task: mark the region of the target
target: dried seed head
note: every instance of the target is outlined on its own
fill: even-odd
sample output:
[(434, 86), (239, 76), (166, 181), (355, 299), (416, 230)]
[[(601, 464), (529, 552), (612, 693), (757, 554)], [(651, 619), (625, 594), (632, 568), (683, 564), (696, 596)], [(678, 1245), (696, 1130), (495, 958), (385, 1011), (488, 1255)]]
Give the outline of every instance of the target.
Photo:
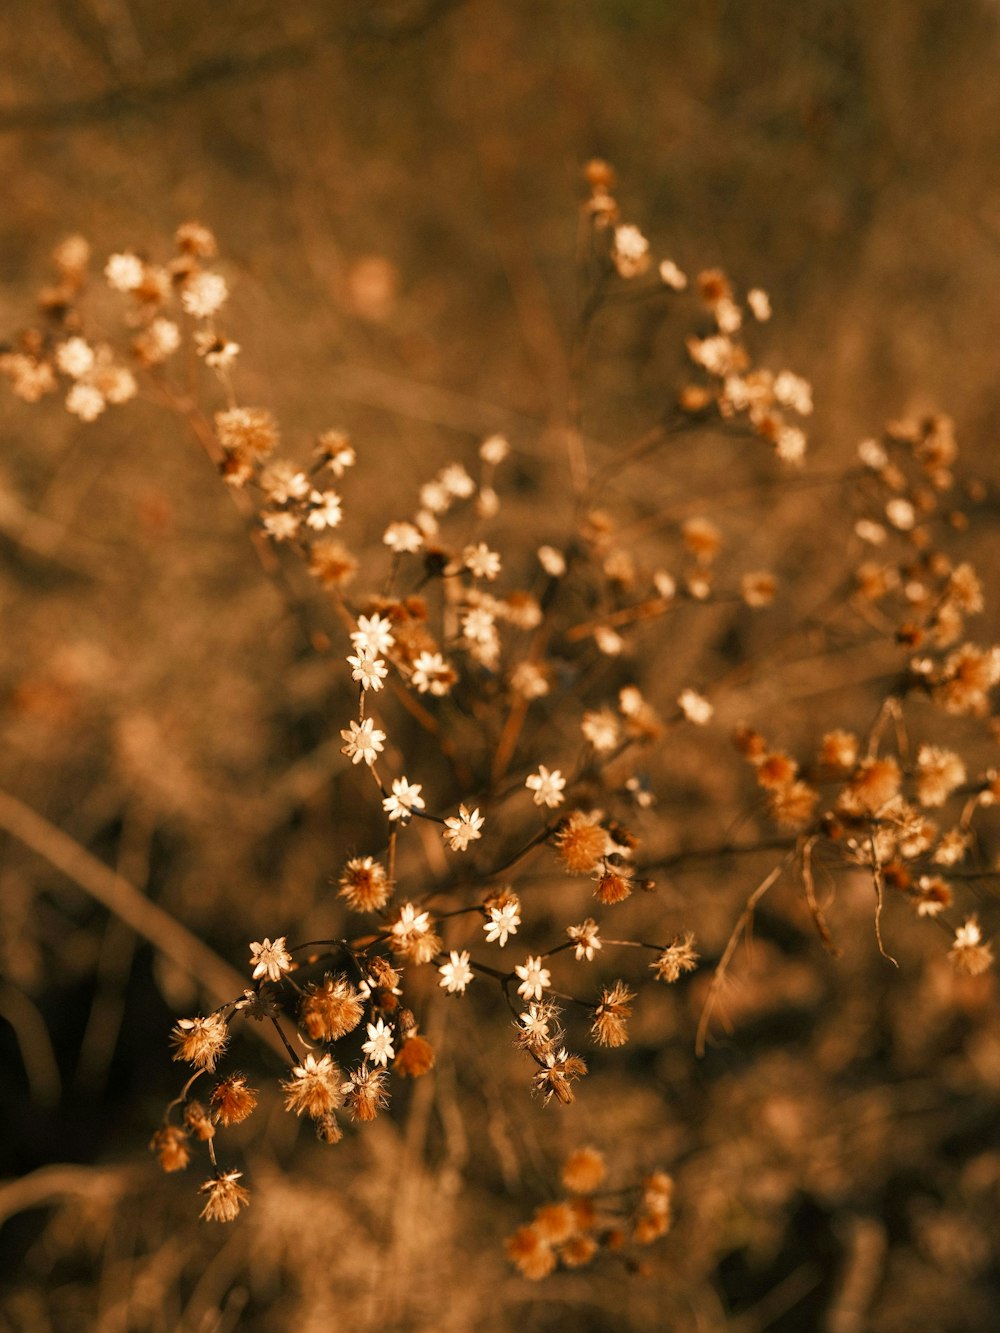
[(238, 1072), (219, 1082), (212, 1091), (210, 1098), (213, 1120), (217, 1123), (227, 1126), (240, 1123), (252, 1113), (257, 1104), (257, 1092), (248, 1086), (246, 1076)]
[(299, 1020), (302, 1027), (313, 1041), (332, 1042), (354, 1030), (360, 1022), (364, 1012), (364, 1005), (361, 997), (346, 977), (326, 975), (320, 984), (312, 983), (308, 985), (300, 1007)]
[(161, 1169), (168, 1173), (184, 1169), (189, 1163), (191, 1155), (187, 1131), (177, 1126), (168, 1125), (157, 1131), (150, 1142), (150, 1149), (157, 1155)]
[(566, 1189), (575, 1194), (588, 1194), (598, 1189), (605, 1177), (606, 1169), (603, 1155), (595, 1148), (586, 1146), (570, 1154), (563, 1165), (562, 1174), (562, 1182)]
[(200, 1187), (200, 1191), (208, 1196), (201, 1214), (202, 1218), (210, 1221), (229, 1222), (236, 1218), (241, 1208), (249, 1205), (250, 1193), (236, 1182), (243, 1176), (241, 1171), (229, 1171), (207, 1181)]

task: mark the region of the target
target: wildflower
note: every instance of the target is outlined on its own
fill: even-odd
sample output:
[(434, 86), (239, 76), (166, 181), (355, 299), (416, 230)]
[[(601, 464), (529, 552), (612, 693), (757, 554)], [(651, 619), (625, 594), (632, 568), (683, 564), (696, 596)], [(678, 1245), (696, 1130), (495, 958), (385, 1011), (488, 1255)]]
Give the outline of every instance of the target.
[(952, 894), (947, 882), (938, 876), (921, 876), (913, 890), (918, 915), (934, 917), (952, 904)]
[(635, 225), (622, 225), (615, 228), (612, 258), (616, 269), (620, 276), (627, 279), (639, 275), (649, 266), (649, 242)]
[(161, 1169), (168, 1173), (184, 1169), (190, 1162), (191, 1152), (188, 1143), (188, 1136), (185, 1130), (177, 1126), (167, 1125), (156, 1132), (150, 1143), (150, 1148), (157, 1156)]
[(191, 1100), (186, 1103), (184, 1110), (184, 1119), (186, 1127), (197, 1138), (202, 1141), (209, 1141), (214, 1137), (216, 1130), (204, 1106), (198, 1100)]
[(390, 820), (406, 822), (414, 810), (423, 810), (426, 804), (421, 796), (422, 784), (411, 784), (405, 776), (392, 781), (392, 794), (383, 799), (382, 805)]
[(287, 937), (278, 937), (273, 942), (266, 937), (262, 943), (256, 942), (251, 943), (251, 964), (255, 967), (252, 976), (254, 980), (263, 977), (272, 982), (279, 982), (283, 974), (291, 970), (292, 959), (285, 947)]
[(610, 627), (605, 625), (598, 625), (594, 630), (593, 635), (595, 644), (600, 652), (609, 657), (619, 656), (625, 649), (625, 641), (620, 634)]
[(609, 753), (618, 745), (620, 738), (618, 720), (609, 708), (603, 708), (599, 710), (586, 712), (581, 721), (581, 730), (585, 738), (597, 753)]
[(342, 511), (340, 497), (336, 492), (329, 490), (321, 493), (317, 491), (311, 492), (309, 499), (310, 509), (306, 519), (307, 526), (316, 531), (322, 531), (338, 526), (342, 518)]
[(201, 329), (195, 331), (194, 338), (195, 350), (210, 368), (219, 372), (227, 372), (232, 368), (241, 350), (241, 346), (233, 341), (222, 336), (213, 329)]
[(741, 582), (742, 593), (743, 599), (747, 605), (754, 609), (762, 608), (773, 603), (777, 585), (774, 576), (766, 572), (757, 572), (744, 575)]
[(402, 1044), (394, 1062), (394, 1073), (407, 1077), (420, 1077), (429, 1072), (434, 1065), (434, 1054), (433, 1047), (419, 1032), (417, 1025), (409, 1011), (404, 1010), (400, 1016), (399, 1028)]
[(352, 679), (360, 683), (363, 689), (376, 692), (382, 689), (384, 680), (388, 674), (388, 668), (383, 660), (373, 655), (370, 649), (364, 649), (356, 655), (349, 655), (346, 660), (352, 668)]
[(845, 813), (857, 815), (875, 815), (898, 794), (901, 780), (899, 765), (894, 758), (879, 759), (872, 757), (861, 761), (838, 797), (838, 807)]
[(319, 436), (317, 453), (338, 479), (343, 476), (346, 469), (354, 465), (356, 461), (356, 454), (345, 433), (337, 430), (327, 430)]
[(157, 317), (137, 336), (132, 345), (135, 355), (142, 364), (148, 366), (160, 365), (179, 348), (181, 339), (180, 331), (176, 323), (163, 317)]
[(342, 587), (349, 583), (357, 572), (358, 562), (345, 545), (337, 540), (327, 539), (313, 543), (309, 553), (309, 570), (325, 587)]
[(181, 295), (181, 304), (186, 313), (197, 319), (207, 319), (217, 313), (228, 298), (228, 289), (225, 279), (219, 274), (208, 272), (194, 273), (187, 279)]
[(509, 444), (505, 437), (497, 434), (489, 437), (480, 444), (479, 451), (480, 458), (490, 466), (497, 466), (507, 458), (510, 448)]
[(171, 1039), (175, 1049), (173, 1060), (183, 1060), (209, 1072), (213, 1071), (228, 1041), (228, 1029), (225, 1021), (218, 1013), (204, 1017), (178, 1020), (173, 1030)]
[(429, 913), (425, 911), (419, 912), (412, 902), (401, 905), (398, 916), (391, 926), (391, 943), (394, 950), (419, 964), (429, 962), (440, 950), (440, 941), (431, 928)]
[(627, 899), (632, 894), (631, 870), (623, 866), (614, 867), (606, 863), (594, 872), (597, 883), (594, 895), (605, 905), (614, 905)]
[(309, 1053), (302, 1065), (293, 1067), (291, 1079), (282, 1082), (285, 1098), (286, 1109), (300, 1116), (306, 1111), (313, 1119), (328, 1114), (340, 1104), (340, 1071), (328, 1053), (318, 1060)]
[(95, 360), (94, 351), (83, 337), (74, 336), (59, 345), (55, 351), (55, 360), (58, 367), (63, 373), (75, 379), (80, 379), (92, 370)]
[(518, 1039), (523, 1044), (534, 1049), (546, 1046), (554, 1037), (550, 1027), (558, 1013), (554, 1005), (530, 1003), (526, 1011), (519, 1015)]
[(248, 1205), (250, 1196), (248, 1191), (236, 1182), (243, 1176), (241, 1171), (233, 1170), (221, 1174), (207, 1181), (199, 1189), (208, 1196), (204, 1207), (200, 1216), (209, 1221), (230, 1222), (237, 1217), (241, 1208)]
[(372, 617), (358, 616), (358, 629), (351, 633), (350, 638), (357, 652), (368, 650), (376, 656), (384, 656), (392, 647), (395, 641), (390, 621), (376, 613)]
[(540, 1280), (549, 1275), (557, 1266), (557, 1257), (550, 1243), (542, 1237), (535, 1226), (527, 1225), (521, 1227), (505, 1240), (505, 1247), (508, 1257), (522, 1275), (532, 1280)]
[(487, 942), (496, 942), (501, 947), (505, 946), (509, 937), (517, 932), (517, 928), (521, 923), (519, 898), (512, 895), (502, 902), (488, 907), (489, 919), (483, 924)]
[(456, 679), (455, 672), (446, 662), (439, 652), (421, 651), (414, 662), (411, 679), (413, 686), (421, 693), (429, 693), (436, 696), (446, 695)]
[(465, 614), (462, 619), (462, 627), (464, 636), (473, 643), (491, 645), (495, 640), (496, 634), (494, 613), (485, 607), (474, 607)]
[(241, 455), (246, 454), (262, 458), (273, 452), (278, 443), (278, 427), (272, 415), (267, 409), (255, 407), (237, 407), (216, 413), (214, 418), (216, 434), (224, 450)]
[(922, 745), (917, 753), (917, 785), (918, 799), (922, 805), (930, 807), (942, 805), (955, 790), (966, 781), (966, 772), (964, 764), (956, 753), (939, 747)]
[(218, 1083), (213, 1090), (209, 1099), (213, 1114), (213, 1120), (225, 1126), (241, 1123), (252, 1113), (257, 1104), (257, 1092), (247, 1085), (247, 1077), (237, 1072)]
[(677, 936), (668, 947), (662, 951), (650, 966), (658, 979), (669, 984), (676, 982), (682, 974), (694, 970), (700, 957), (694, 948), (694, 935), (688, 931), (682, 936)]
[(419, 530), (413, 524), (404, 522), (396, 522), (389, 525), (383, 536), (383, 543), (397, 554), (417, 552), (423, 543), (423, 537)]
[(616, 981), (612, 987), (603, 989), (601, 1001), (596, 1008), (592, 1031), (593, 1039), (599, 1044), (611, 1047), (619, 1047), (628, 1041), (626, 1022), (632, 1011), (630, 1002), (635, 998), (635, 993), (629, 990), (622, 981)]
[(346, 743), (340, 751), (356, 765), (363, 762), (370, 766), (374, 764), (376, 756), (384, 749), (385, 733), (374, 728), (374, 720), (370, 716), (360, 724), (352, 720), (348, 730), (341, 730), (341, 735)]
[(459, 815), (445, 818), (445, 827), (443, 835), (450, 848), (455, 851), (466, 851), (470, 842), (480, 838), (485, 821), (477, 808), (470, 812), (463, 803), (459, 808)]
[(490, 550), (485, 543), (481, 542), (474, 546), (467, 546), (463, 553), (463, 562), (475, 578), (484, 578), (491, 581), (496, 578), (502, 567), (502, 562), (499, 554)]
[(91, 423), (99, 417), (105, 409), (106, 403), (104, 395), (93, 385), (77, 382), (70, 390), (66, 397), (65, 404), (67, 411), (87, 423)]
[(104, 275), (109, 285), (115, 290), (125, 293), (133, 291), (142, 285), (143, 279), (143, 262), (132, 252), (112, 254), (105, 265)]
[(441, 470), (438, 479), (440, 484), (449, 495), (459, 499), (467, 499), (475, 492), (476, 486), (471, 476), (461, 464), (455, 463), (447, 466)]
[(449, 961), (438, 968), (441, 977), (440, 986), (450, 994), (458, 993), (463, 995), (467, 986), (474, 976), (473, 971), (469, 965), (470, 955), (468, 951), (459, 952), (452, 950), (449, 955)]
[(565, 575), (567, 567), (563, 553), (549, 545), (544, 545), (538, 548), (537, 557), (545, 573), (553, 578), (560, 578)]
[(201, 258), (212, 258), (216, 253), (217, 247), (214, 235), (209, 228), (196, 221), (192, 221), (180, 225), (175, 232), (175, 240), (181, 252)]
[(551, 975), (548, 969), (543, 966), (543, 961), (541, 957), (529, 956), (523, 965), (516, 965), (514, 969), (517, 976), (521, 978), (521, 983), (517, 989), (518, 994), (528, 1001), (532, 1000), (541, 1001), (545, 990), (551, 983)]
[(692, 689), (685, 689), (678, 698), (678, 704), (687, 720), (699, 726), (707, 725), (714, 713), (714, 709), (710, 702)]
[(583, 922), (575, 926), (566, 927), (566, 934), (575, 945), (575, 957), (577, 961), (593, 961), (595, 953), (603, 947), (599, 936), (597, 923), (591, 918), (586, 918)]
[(363, 1018), (364, 1006), (360, 994), (344, 976), (335, 976), (326, 975), (321, 984), (311, 983), (307, 986), (299, 1012), (299, 1022), (313, 1041), (333, 1042), (355, 1029)]
[(546, 1104), (554, 1097), (565, 1105), (571, 1103), (575, 1098), (570, 1084), (577, 1078), (585, 1074), (587, 1069), (586, 1063), (579, 1057), (571, 1054), (565, 1049), (547, 1052), (541, 1057), (544, 1062), (543, 1068), (536, 1073), (533, 1080), (533, 1090), (543, 1095)]
[(369, 1056), (374, 1064), (386, 1067), (395, 1054), (392, 1042), (393, 1038), (392, 1029), (385, 1026), (382, 1018), (378, 1018), (376, 1023), (367, 1025), (368, 1040), (362, 1045), (362, 1051)]
[(369, 856), (361, 858), (352, 858), (346, 864), (339, 881), (339, 893), (354, 911), (376, 911), (384, 907), (391, 895), (393, 886), (380, 862)]
[(594, 815), (587, 815), (580, 811), (574, 811), (566, 820), (555, 839), (560, 858), (570, 874), (586, 874), (591, 872), (609, 849), (609, 837)]
[(563, 790), (567, 784), (559, 769), (550, 772), (544, 765), (540, 765), (537, 772), (528, 776), (524, 785), (534, 793), (533, 798), (534, 803), (539, 806), (544, 805), (549, 808), (555, 808), (564, 802)]
[[(341, 1092), (354, 1120), (360, 1122), (370, 1122), (377, 1116), (378, 1112), (388, 1104), (389, 1096), (386, 1086), (387, 1074), (384, 1068), (368, 1068), (367, 1063), (358, 1069), (350, 1073), (348, 1081), (342, 1084)], [(390, 1045), (387, 1053), (391, 1057), (393, 1053)], [(369, 1033), (373, 1029), (369, 1025)]]
[(522, 661), (515, 667), (510, 677), (510, 685), (512, 690), (523, 699), (529, 701), (544, 697), (549, 693), (550, 687), (548, 678), (543, 670), (536, 663), (529, 661)]
[(755, 319), (759, 322), (765, 322), (770, 319), (772, 312), (771, 304), (767, 292), (759, 288), (754, 288), (747, 292), (747, 303)]
[(283, 510), (266, 510), (262, 516), (262, 521), (265, 531), (277, 542), (295, 539), (300, 527), (300, 518), (296, 513)]
[(688, 278), (672, 260), (663, 260), (659, 266), (658, 273), (663, 284), (675, 291), (682, 291), (688, 286)]
[(833, 730), (822, 737), (818, 760), (822, 766), (845, 771), (852, 769), (856, 763), (858, 751), (858, 740), (854, 734), (843, 730)]
[(595, 1148), (587, 1146), (572, 1152), (562, 1167), (562, 1182), (567, 1190), (575, 1194), (589, 1194), (598, 1189), (604, 1179), (606, 1171), (603, 1155)]
[(983, 943), (981, 930), (975, 917), (968, 919), (956, 932), (954, 942), (948, 956), (959, 973), (971, 976), (978, 975), (987, 970), (993, 963), (993, 955), (991, 947), (988, 943)]

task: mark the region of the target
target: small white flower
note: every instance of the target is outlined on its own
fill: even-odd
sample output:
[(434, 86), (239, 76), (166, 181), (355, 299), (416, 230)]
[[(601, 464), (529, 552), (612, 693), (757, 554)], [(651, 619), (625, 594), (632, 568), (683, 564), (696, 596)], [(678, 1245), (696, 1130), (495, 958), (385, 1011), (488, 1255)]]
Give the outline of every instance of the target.
[(374, 764), (376, 755), (384, 749), (385, 733), (374, 728), (373, 718), (368, 717), (360, 724), (354, 721), (349, 724), (349, 730), (341, 730), (341, 735), (346, 743), (341, 752), (350, 758), (354, 764), (365, 763), (370, 766)]
[(410, 784), (404, 776), (392, 781), (392, 794), (382, 800), (383, 808), (392, 821), (407, 821), (414, 810), (423, 810), (426, 805), (421, 795), (422, 784)]
[(475, 607), (467, 612), (462, 619), (462, 626), (464, 637), (475, 643), (485, 644), (492, 643), (496, 635), (494, 614), (484, 607)]
[(747, 303), (755, 319), (760, 322), (765, 322), (770, 319), (772, 312), (770, 299), (766, 291), (759, 288), (753, 288), (747, 294)]
[(395, 1054), (392, 1042), (393, 1036), (391, 1028), (387, 1028), (382, 1018), (378, 1018), (375, 1024), (368, 1023), (367, 1030), (369, 1040), (362, 1044), (362, 1051), (369, 1056), (373, 1063), (384, 1067), (388, 1065), (389, 1060), (394, 1058)]
[(209, 318), (221, 308), (228, 296), (228, 288), (225, 280), (221, 275), (209, 272), (201, 272), (188, 278), (181, 296), (181, 303), (184, 311), (195, 318)]
[(322, 493), (313, 490), (309, 498), (311, 508), (306, 521), (309, 527), (317, 531), (323, 531), (337, 526), (342, 520), (342, 511), (340, 497), (336, 492), (329, 490)]
[(490, 919), (483, 923), (487, 942), (497, 942), (500, 947), (504, 947), (509, 937), (517, 933), (517, 927), (521, 924), (520, 903), (516, 898), (509, 898), (500, 906), (491, 906), (488, 910)]
[(442, 696), (447, 694), (454, 679), (454, 673), (439, 652), (430, 653), (425, 651), (420, 653), (413, 664), (412, 683), (419, 693), (429, 693), (435, 696)]
[(349, 635), (356, 650), (370, 649), (375, 656), (385, 655), (395, 642), (391, 627), (391, 621), (376, 614), (371, 617), (359, 616), (358, 621), (358, 629)]
[(467, 499), (473, 494), (476, 488), (475, 483), (472, 478), (461, 464), (455, 463), (446, 467), (439, 473), (438, 482), (450, 496), (461, 499)]
[(471, 811), (464, 804), (459, 807), (459, 816), (446, 818), (443, 836), (453, 851), (465, 851), (471, 842), (480, 838), (485, 821), (477, 808)]
[(56, 347), (55, 360), (60, 370), (75, 379), (81, 378), (92, 370), (95, 360), (94, 351), (84, 338), (75, 335)]
[(77, 382), (70, 390), (66, 397), (65, 404), (67, 410), (85, 422), (93, 422), (105, 409), (106, 403), (104, 395), (96, 388), (91, 385)]
[(800, 415), (809, 415), (813, 412), (812, 390), (809, 381), (785, 369), (775, 377), (773, 389), (775, 399), (784, 406), (789, 407)]
[(532, 1042), (541, 1043), (549, 1041), (552, 1035), (550, 1029), (551, 1015), (548, 1006), (541, 1006), (531, 1003), (526, 1011), (520, 1015), (519, 1019), (523, 1032)]
[(505, 437), (497, 434), (489, 437), (480, 445), (479, 452), (481, 459), (491, 466), (495, 466), (502, 462), (509, 455), (509, 444)]
[(714, 707), (709, 701), (692, 689), (685, 689), (678, 698), (678, 703), (685, 717), (695, 725), (704, 726), (710, 721), (714, 713)]
[(126, 252), (111, 255), (104, 269), (105, 277), (112, 288), (121, 292), (133, 291), (143, 283), (144, 264), (134, 253)]
[(607, 753), (613, 750), (619, 742), (620, 733), (617, 719), (610, 709), (604, 708), (599, 710), (586, 712), (581, 721), (581, 729), (584, 737), (598, 753)]
[(406, 903), (401, 906), (398, 918), (391, 926), (391, 933), (401, 945), (406, 945), (428, 934), (430, 930), (429, 912), (425, 911), (419, 912), (415, 905), (411, 903)]
[(278, 937), (272, 942), (268, 937), (261, 942), (250, 943), (251, 955), (250, 963), (254, 965), (253, 979), (264, 977), (273, 982), (279, 982), (282, 975), (290, 970), (292, 961), (291, 956), (286, 949), (286, 937)]
[(282, 510), (270, 510), (263, 513), (262, 520), (265, 531), (276, 541), (283, 541), (293, 539), (298, 532), (300, 525), (299, 516), (293, 512)]
[(440, 986), (450, 993), (464, 994), (466, 987), (473, 979), (473, 971), (469, 965), (470, 961), (470, 955), (468, 951), (459, 952), (452, 950), (449, 955), (449, 961), (438, 968), (441, 977)]
[(626, 279), (639, 275), (648, 265), (649, 242), (635, 225), (622, 225), (615, 228), (612, 257), (619, 275)]
[(260, 484), (271, 501), (276, 504), (283, 504), (292, 499), (302, 499), (310, 489), (307, 476), (285, 460), (278, 460), (267, 467), (260, 476)]
[(343, 431), (327, 430), (320, 435), (317, 453), (338, 479), (343, 476), (346, 469), (354, 465), (356, 461), (356, 453), (347, 436)]
[(885, 449), (877, 439), (867, 438), (859, 443), (857, 452), (860, 462), (871, 470), (878, 471), (886, 467), (889, 461), (888, 455)]
[(471, 572), (475, 578), (484, 578), (491, 581), (495, 579), (503, 565), (499, 554), (489, 549), (485, 543), (481, 542), (474, 546), (469, 546), (465, 548), (463, 555), (464, 564)]
[(383, 543), (396, 553), (415, 553), (423, 545), (423, 537), (418, 528), (407, 522), (396, 522), (389, 525), (383, 536)]
[(574, 942), (575, 948), (575, 956), (577, 961), (592, 961), (595, 953), (602, 948), (602, 942), (599, 937), (597, 924), (592, 918), (588, 918), (579, 925), (567, 927), (566, 932), (570, 940)]
[(388, 669), (384, 661), (373, 654), (368, 648), (355, 655), (349, 655), (346, 660), (352, 668), (352, 679), (361, 684), (364, 690), (378, 691), (382, 689), (384, 680), (388, 673)]
[(537, 557), (545, 573), (554, 578), (560, 578), (565, 575), (567, 566), (564, 555), (557, 549), (548, 545), (544, 545), (538, 548)]
[(558, 807), (564, 800), (563, 790), (566, 785), (566, 779), (562, 777), (561, 770), (550, 771), (543, 765), (539, 765), (537, 773), (529, 775), (525, 782), (525, 786), (534, 793), (533, 798), (534, 803), (539, 806), (544, 805), (549, 808)]
[(659, 275), (662, 282), (675, 291), (683, 291), (687, 286), (689, 280), (673, 260), (663, 260), (659, 266)]
[(518, 987), (518, 993), (527, 1001), (533, 1000), (542, 1001), (544, 990), (551, 985), (551, 975), (548, 969), (544, 967), (541, 957), (529, 956), (524, 964), (515, 966), (515, 972), (521, 979), (521, 983)]

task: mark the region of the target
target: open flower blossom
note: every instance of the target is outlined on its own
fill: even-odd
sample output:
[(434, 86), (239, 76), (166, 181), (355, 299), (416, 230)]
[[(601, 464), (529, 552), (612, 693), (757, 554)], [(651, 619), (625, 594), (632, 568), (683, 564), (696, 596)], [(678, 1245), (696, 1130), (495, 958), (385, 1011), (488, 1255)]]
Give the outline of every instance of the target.
[(251, 963), (254, 968), (252, 975), (254, 980), (263, 977), (272, 982), (279, 982), (282, 976), (291, 969), (292, 959), (285, 947), (286, 937), (277, 937), (273, 942), (268, 937), (262, 942), (251, 942)]
[(517, 965), (514, 970), (521, 982), (517, 989), (519, 994), (526, 1000), (532, 1000), (541, 1001), (545, 990), (551, 983), (551, 975), (549, 970), (543, 966), (543, 961), (541, 957), (529, 956), (523, 965)]
[(463, 562), (475, 578), (484, 578), (490, 581), (494, 580), (500, 572), (502, 565), (501, 557), (498, 553), (490, 550), (485, 543), (481, 542), (474, 546), (466, 547), (463, 553)]
[(452, 949), (449, 955), (449, 960), (438, 968), (441, 978), (440, 985), (450, 994), (464, 994), (467, 984), (473, 980), (474, 974), (470, 965), (470, 955), (468, 951), (459, 952)]
[(360, 683), (363, 689), (376, 692), (382, 689), (384, 680), (388, 674), (388, 669), (385, 662), (380, 658), (376, 657), (369, 649), (359, 650), (358, 655), (349, 655), (346, 660), (352, 668), (352, 679)]
[(386, 1067), (395, 1054), (392, 1029), (386, 1026), (381, 1016), (376, 1022), (367, 1024), (368, 1039), (362, 1046), (362, 1050), (371, 1060), (374, 1064)]
[(220, 1014), (211, 1014), (205, 1017), (178, 1020), (172, 1034), (172, 1042), (175, 1048), (173, 1060), (183, 1060), (209, 1072), (213, 1070), (228, 1041), (228, 1026)]
[(353, 764), (365, 763), (369, 766), (373, 765), (377, 756), (384, 748), (385, 733), (375, 728), (373, 718), (369, 717), (360, 723), (351, 720), (348, 730), (341, 730), (341, 735), (346, 743), (340, 752), (349, 757)]
[(558, 769), (550, 772), (544, 765), (539, 765), (538, 771), (528, 776), (524, 785), (533, 792), (533, 800), (536, 805), (555, 808), (564, 802), (563, 790), (566, 785), (566, 780)]
[(310, 509), (306, 521), (310, 528), (317, 531), (322, 531), (338, 526), (342, 518), (342, 511), (340, 497), (336, 492), (330, 490), (321, 493), (316, 491), (312, 492), (309, 499)]
[(484, 929), (487, 942), (496, 942), (501, 948), (505, 945), (509, 937), (517, 932), (517, 927), (521, 924), (520, 909), (520, 901), (515, 897), (508, 897), (502, 904), (488, 906), (488, 920), (484, 922)]
[(593, 961), (595, 953), (602, 948), (602, 942), (599, 937), (597, 924), (592, 918), (588, 918), (578, 925), (566, 927), (566, 934), (575, 945), (575, 957), (577, 961)]
[(391, 795), (383, 799), (382, 805), (390, 820), (406, 822), (415, 810), (424, 810), (425, 803), (421, 795), (422, 784), (410, 784), (405, 776), (398, 779), (393, 779)]
[(380, 656), (386, 654), (396, 641), (389, 621), (376, 613), (372, 617), (358, 616), (358, 629), (351, 633), (350, 638), (357, 651), (368, 649), (375, 655)]
[(383, 536), (383, 543), (391, 549), (395, 554), (414, 553), (423, 545), (423, 537), (420, 531), (413, 524), (406, 522), (394, 522), (387, 527)]
[(463, 804), (459, 808), (459, 815), (445, 818), (444, 838), (452, 850), (465, 852), (470, 842), (480, 838), (485, 821), (477, 808), (471, 811)]
[(439, 697), (447, 694), (456, 678), (454, 670), (448, 665), (440, 652), (422, 651), (413, 662), (412, 685), (421, 693), (428, 693)]

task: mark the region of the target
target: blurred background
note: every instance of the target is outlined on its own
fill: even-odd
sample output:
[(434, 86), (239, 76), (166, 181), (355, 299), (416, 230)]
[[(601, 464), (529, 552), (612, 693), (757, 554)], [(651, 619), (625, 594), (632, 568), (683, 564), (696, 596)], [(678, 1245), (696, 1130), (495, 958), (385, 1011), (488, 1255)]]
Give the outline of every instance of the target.
[[(321, 1150), (273, 1103), (240, 1141), (256, 1185), (254, 1207), (229, 1230), (198, 1223), (192, 1178), (159, 1177), (144, 1147), (178, 1081), (165, 1038), (176, 1015), (199, 1010), (199, 983), (100, 899), (100, 861), (240, 970), (249, 939), (330, 928), (330, 878), (363, 843), (366, 811), (334, 743), (348, 697), (337, 663), (309, 653), (209, 462), (164, 410), (140, 401), (89, 424), (3, 394), (0, 466), (0, 787), (47, 822), (0, 810), (0, 1050), (4, 1125), (0, 1194), (0, 1324), (11, 1329), (495, 1329), (984, 1330), (995, 1326), (998, 1268), (1000, 1038), (992, 983), (953, 987), (939, 949), (900, 929), (898, 974), (873, 949), (869, 885), (839, 904), (850, 949), (832, 962), (789, 893), (764, 918), (726, 1041), (695, 1062), (696, 995), (653, 994), (627, 1054), (598, 1061), (578, 1104), (559, 1113), (528, 1102), (523, 1059), (451, 1025), (434, 1075), (338, 1150)], [(814, 0), (542, 0), (248, 0), (204, 6), (181, 0), (9, 0), (0, 29), (0, 338), (32, 322), (55, 244), (82, 232), (102, 256), (125, 249), (166, 258), (176, 225), (195, 217), (216, 231), (232, 294), (225, 327), (241, 344), (240, 397), (273, 409), (292, 455), (328, 426), (347, 429), (360, 455), (344, 530), (361, 549), (376, 548), (387, 521), (408, 516), (419, 484), (497, 430), (514, 446), (502, 534), (557, 542), (568, 517), (563, 458), (582, 164), (597, 155), (615, 164), (623, 215), (687, 272), (714, 266), (771, 294), (775, 317), (755, 335), (762, 359), (813, 381), (810, 469), (835, 476), (886, 418), (942, 410), (954, 416), (966, 463), (996, 495), (1000, 311), (1000, 10), (994, 0)], [(500, 1241), (553, 1191), (558, 1152), (590, 1138), (618, 1143), (620, 1178), (661, 1164), (678, 1175), (678, 1225), (636, 1279), (611, 1266), (530, 1284), (507, 1267)], [(682, 375), (684, 322), (642, 307), (614, 312), (595, 329), (584, 416), (595, 460), (606, 463), (653, 418)], [(844, 575), (848, 527), (823, 489), (766, 487), (726, 516), (726, 536), (789, 583), (788, 624)], [(664, 849), (718, 842), (748, 798), (747, 776), (723, 747), (714, 767), (678, 743), (657, 817)], [(842, 667), (858, 696), (833, 700), (805, 669), (773, 674), (720, 704), (722, 721), (767, 725), (791, 746), (821, 705), (833, 725), (865, 725), (874, 668), (865, 653)], [(716, 958), (765, 862), (703, 868), (668, 885), (670, 908)], [(643, 685), (669, 666), (680, 686), (767, 647), (769, 626), (731, 611), (632, 666)], [(618, 496), (643, 519), (667, 496), (711, 515), (720, 457), (686, 445), (640, 470)], [(997, 511), (985, 505), (962, 542), (985, 576), (997, 574)], [(248, 1041), (246, 1061), (280, 1068)], [(429, 996), (426, 1030), (446, 1029)], [(732, 454), (733, 480), (758, 478)], [(995, 607), (977, 637), (997, 634)]]

